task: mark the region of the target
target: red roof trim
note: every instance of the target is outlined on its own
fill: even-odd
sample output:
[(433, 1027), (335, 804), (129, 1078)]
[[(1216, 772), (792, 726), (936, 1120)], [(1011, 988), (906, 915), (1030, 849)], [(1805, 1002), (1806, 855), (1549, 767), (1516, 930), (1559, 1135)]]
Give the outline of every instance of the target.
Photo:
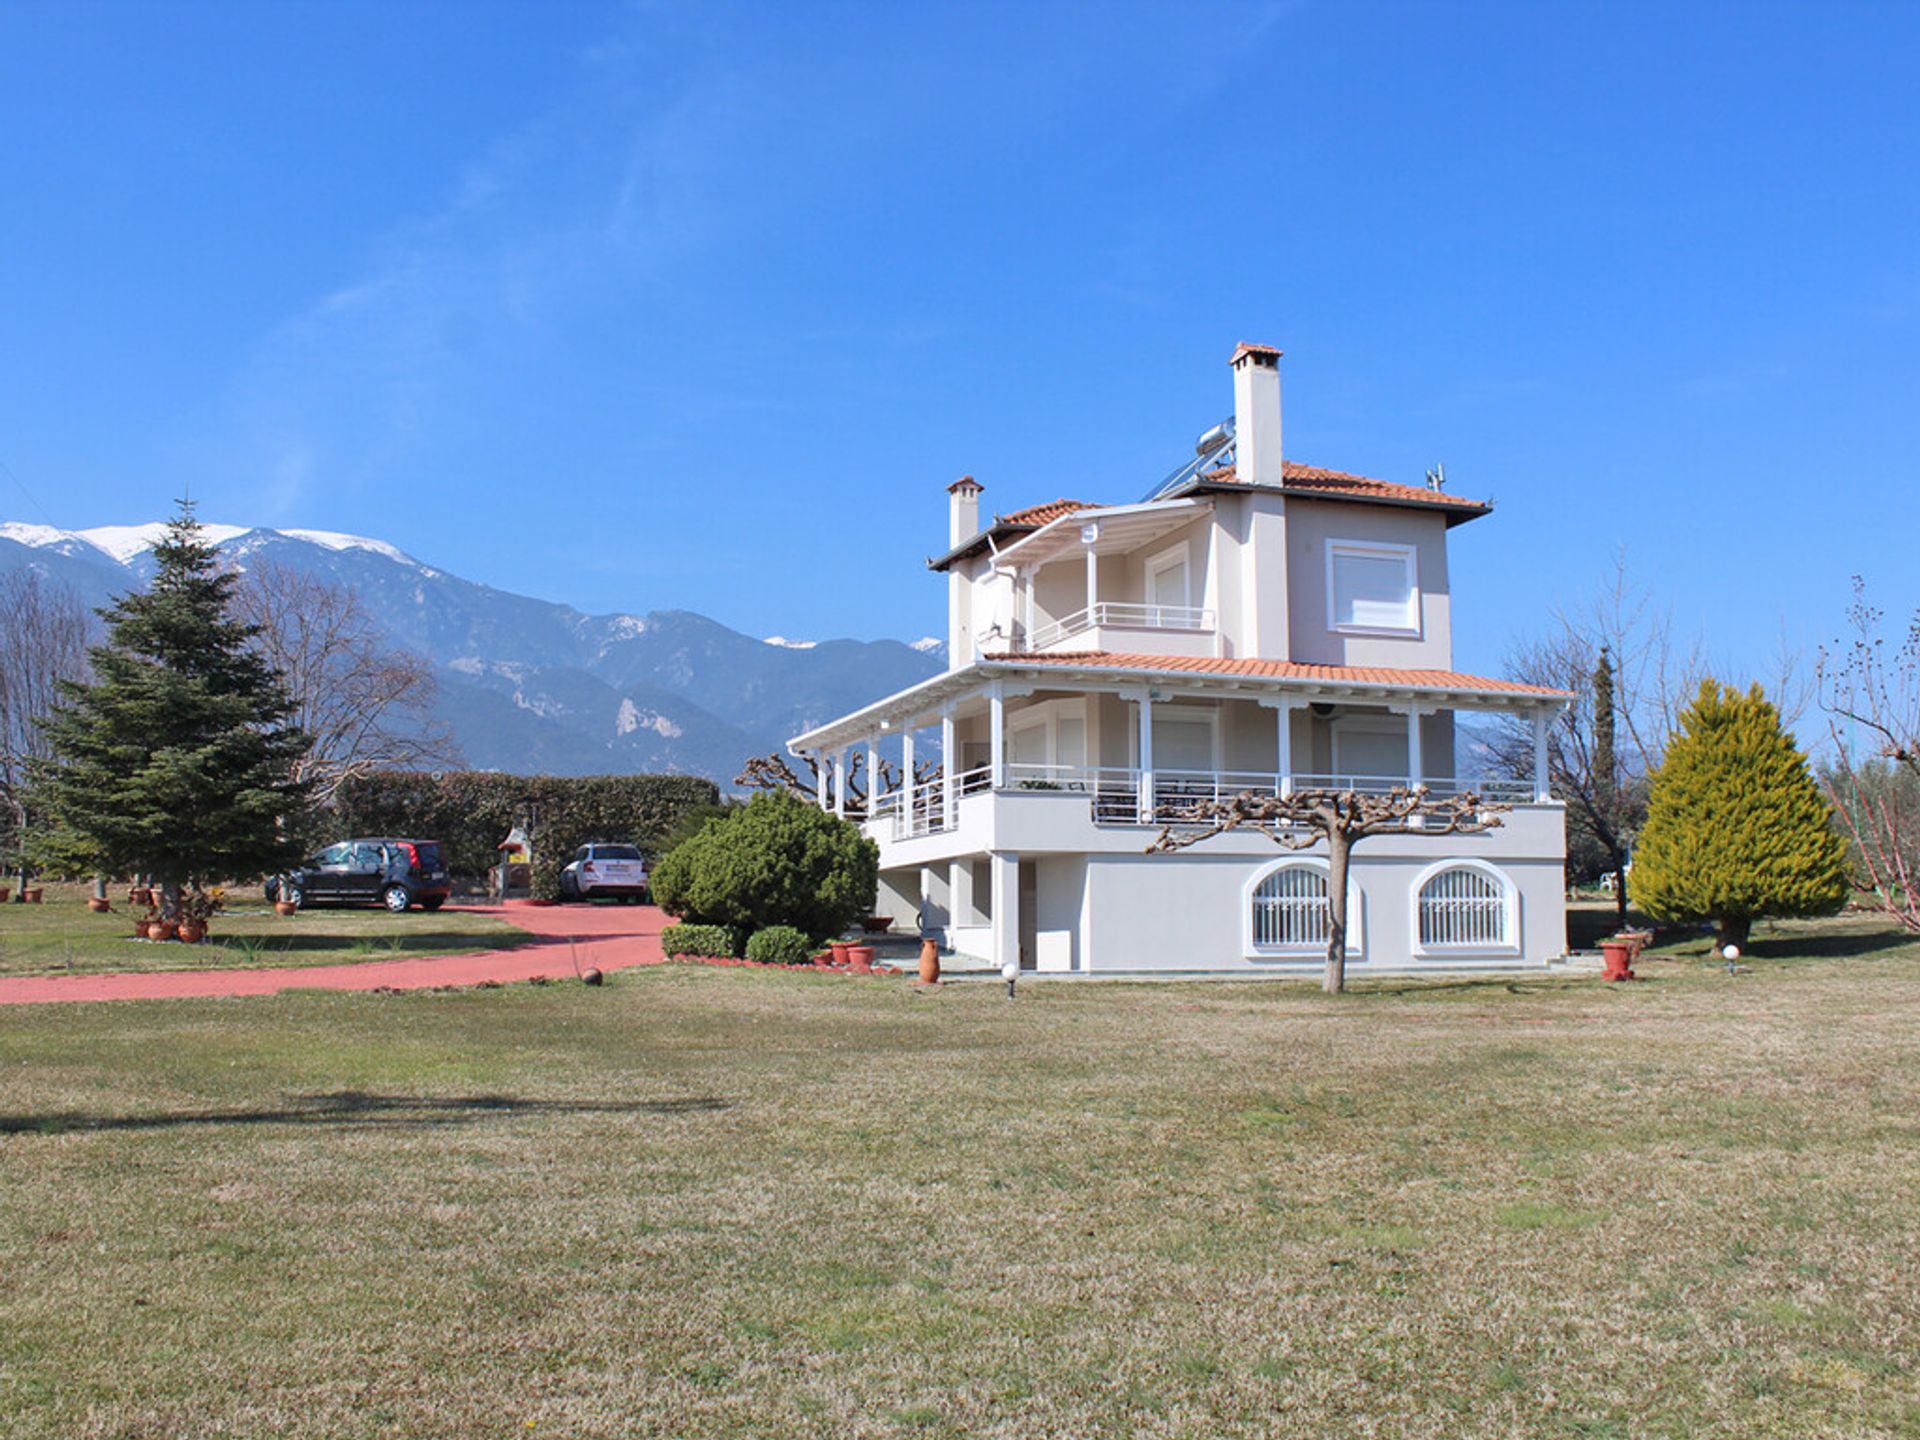
[(1572, 698), (1568, 692), (1501, 679), (1442, 670), (1338, 666), (1252, 658), (1178, 657), (1096, 651), (1035, 654), (995, 653), (982, 657), (991, 663), (1066, 668), (1109, 669), (1171, 674), (1191, 674), (1268, 679), (1289, 679), (1323, 683), (1387, 686), (1437, 690), (1467, 690), (1492, 694), (1528, 695), (1554, 699)]

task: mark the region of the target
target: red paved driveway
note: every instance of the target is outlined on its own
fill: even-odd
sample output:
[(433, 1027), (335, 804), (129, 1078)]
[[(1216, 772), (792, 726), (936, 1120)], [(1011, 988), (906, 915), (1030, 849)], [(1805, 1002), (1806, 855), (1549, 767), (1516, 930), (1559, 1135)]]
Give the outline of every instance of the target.
[(575, 964), (607, 971), (662, 961), (658, 935), (668, 920), (656, 907), (589, 905), (541, 907), (511, 902), (505, 905), (451, 907), (497, 917), (543, 938), (520, 947), (441, 958), (418, 958), (325, 966), (0, 978), (0, 1004), (261, 995), (292, 989), (367, 990), (383, 988), (414, 989), (573, 976)]

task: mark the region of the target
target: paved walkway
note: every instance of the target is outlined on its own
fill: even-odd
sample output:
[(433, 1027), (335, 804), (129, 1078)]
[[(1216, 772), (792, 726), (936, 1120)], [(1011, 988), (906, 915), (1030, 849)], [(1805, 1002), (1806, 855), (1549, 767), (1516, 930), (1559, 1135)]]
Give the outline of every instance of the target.
[(472, 913), (494, 915), (542, 939), (518, 948), (441, 957), (289, 968), (237, 968), (140, 973), (0, 978), (0, 1004), (264, 995), (291, 989), (351, 990), (414, 989), (573, 976), (575, 964), (607, 971), (661, 962), (659, 935), (668, 918), (652, 906), (582, 905), (545, 907), (511, 903), (500, 905), (450, 907)]

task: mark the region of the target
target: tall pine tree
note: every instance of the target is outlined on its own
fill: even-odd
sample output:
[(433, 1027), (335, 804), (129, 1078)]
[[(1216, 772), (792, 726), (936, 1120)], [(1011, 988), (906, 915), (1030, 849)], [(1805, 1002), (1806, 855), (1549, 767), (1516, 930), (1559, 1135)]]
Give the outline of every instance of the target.
[(107, 642), (90, 650), (93, 683), (62, 682), (62, 698), (46, 724), (54, 758), (36, 772), (36, 793), (53, 822), (46, 849), (68, 868), (151, 876), (164, 886), (171, 905), (182, 886), (261, 875), (298, 859), (293, 824), (307, 803), (307, 787), (292, 778), (308, 738), (289, 723), (290, 708), (279, 678), (250, 643), (256, 633), (229, 612), (236, 574), (221, 569), (186, 500), (153, 552), (159, 568), (151, 586), (99, 612), (108, 625)]
[(1844, 844), (1832, 827), (1830, 811), (1792, 738), (1783, 730), (1778, 713), (1757, 685), (1744, 696), (1709, 679), (1681, 718), (1682, 731), (1673, 738), (1653, 784), (1647, 821), (1636, 846), (1633, 877), (1637, 905), (1658, 920), (1715, 920), (1718, 944), (1745, 944), (1752, 920), (1765, 916), (1810, 916), (1836, 912), (1849, 893)]

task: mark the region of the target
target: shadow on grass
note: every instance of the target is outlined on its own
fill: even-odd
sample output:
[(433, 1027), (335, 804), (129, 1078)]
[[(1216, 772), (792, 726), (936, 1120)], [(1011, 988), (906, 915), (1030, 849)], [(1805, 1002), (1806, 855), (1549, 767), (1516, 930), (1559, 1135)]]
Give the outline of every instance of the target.
[(712, 1097), (636, 1102), (605, 1102), (531, 1099), (500, 1095), (445, 1097), (386, 1095), (346, 1091), (296, 1097), (289, 1105), (267, 1109), (168, 1111), (146, 1114), (104, 1115), (62, 1110), (35, 1115), (0, 1115), (0, 1134), (57, 1134), (75, 1131), (139, 1131), (201, 1126), (308, 1125), (432, 1126), (467, 1123), (496, 1116), (602, 1114), (669, 1116), (725, 1111), (731, 1102)]
[(549, 938), (516, 929), (481, 933), (470, 931), (408, 931), (389, 934), (324, 932), (275, 936), (250, 947), (236, 937), (211, 936), (202, 947), (207, 950), (220, 950), (244, 960), (316, 952), (348, 953), (373, 958), (406, 958), (417, 954), (428, 956), (475, 950), (520, 948)]

